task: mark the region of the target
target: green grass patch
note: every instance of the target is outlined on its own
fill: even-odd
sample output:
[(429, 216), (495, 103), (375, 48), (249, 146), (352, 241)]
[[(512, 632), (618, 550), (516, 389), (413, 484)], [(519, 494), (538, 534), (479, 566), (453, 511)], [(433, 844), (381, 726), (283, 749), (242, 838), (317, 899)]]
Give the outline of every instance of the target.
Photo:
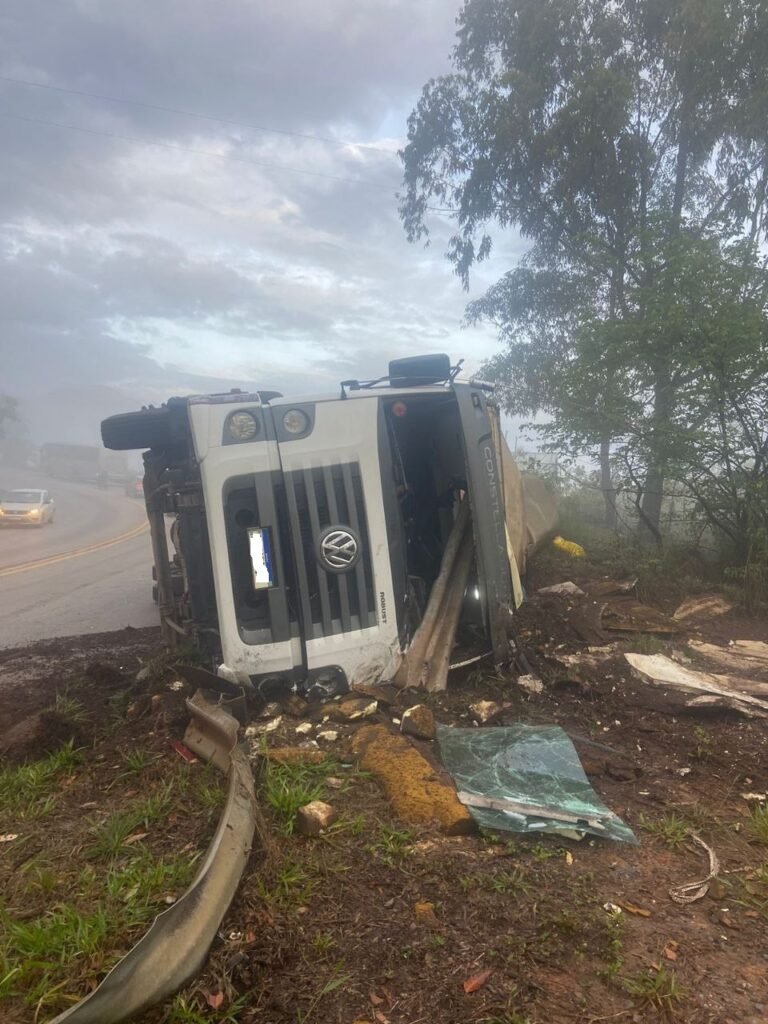
[(677, 849), (682, 846), (688, 837), (690, 829), (688, 821), (672, 812), (659, 818), (649, 819), (644, 815), (640, 815), (640, 826), (651, 835), (663, 842), (672, 849)]
[(412, 853), (412, 847), (415, 837), (413, 833), (406, 829), (398, 829), (386, 824), (380, 824), (375, 841), (367, 847), (369, 852), (392, 867), (396, 866), (401, 863)]
[(55, 807), (58, 780), (69, 775), (80, 762), (81, 757), (70, 742), (45, 758), (19, 766), (9, 766), (0, 770), (0, 811), (7, 822), (35, 820), (47, 814)]
[[(0, 908), (0, 998), (19, 996), (28, 1005), (51, 1006), (66, 1002), (75, 995), (83, 980), (108, 968), (126, 945), (126, 938), (137, 926), (144, 926), (165, 907), (164, 896), (176, 896), (192, 881), (197, 857), (157, 859), (142, 850), (129, 861), (102, 874), (90, 865), (82, 869), (69, 889), (76, 903), (58, 903), (31, 921), (17, 920), (6, 907)], [(85, 912), (78, 904), (82, 901), (96, 908)]]
[(278, 830), (286, 835), (293, 834), (297, 810), (308, 803), (321, 798), (325, 792), (323, 781), (324, 777), (334, 773), (335, 763), (329, 760), (318, 765), (304, 764), (281, 764), (267, 761), (263, 779), (263, 789), (265, 798), (274, 815)]
[(642, 1008), (650, 1008), (667, 1015), (671, 1015), (686, 996), (685, 990), (679, 984), (674, 971), (669, 971), (662, 965), (657, 970), (639, 975), (633, 978), (625, 979), (623, 984), (626, 991)]

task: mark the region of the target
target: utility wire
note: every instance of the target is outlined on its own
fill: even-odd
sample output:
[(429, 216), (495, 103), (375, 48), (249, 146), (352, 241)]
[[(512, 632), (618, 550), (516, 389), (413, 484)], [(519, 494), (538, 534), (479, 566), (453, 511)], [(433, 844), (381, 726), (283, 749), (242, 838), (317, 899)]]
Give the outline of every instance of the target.
[(96, 136), (131, 142), (182, 152), (211, 157), (222, 160), (246, 164), (266, 169), (324, 179), (347, 184), (360, 185), (382, 193), (393, 194), (391, 190), (364, 179), (345, 177), (318, 171), (309, 171), (294, 167), (206, 150), (170, 143), (158, 141), (131, 135), (84, 127), (77, 125), (34, 118), (0, 109), (0, 117), (9, 118), (37, 126), (58, 128)]
[(143, 101), (113, 96), (46, 83), (35, 82), (6, 75), (0, 75), (0, 81), (7, 83), (99, 100), (105, 102), (130, 105), (146, 109), (199, 119), (235, 127), (240, 127), (264, 133), (297, 138), (340, 147), (357, 147), (383, 154), (398, 160), (398, 154), (382, 147), (288, 130), (270, 128), (255, 124)]

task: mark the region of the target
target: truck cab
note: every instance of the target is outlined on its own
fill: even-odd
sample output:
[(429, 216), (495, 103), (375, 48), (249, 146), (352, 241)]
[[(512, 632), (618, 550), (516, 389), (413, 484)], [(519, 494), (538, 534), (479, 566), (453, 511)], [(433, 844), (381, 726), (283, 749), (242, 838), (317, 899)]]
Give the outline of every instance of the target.
[[(393, 361), (385, 378), (343, 382), (337, 394), (288, 399), (274, 392), (241, 392), (170, 399), (164, 407), (111, 417), (102, 423), (103, 442), (110, 448), (146, 448), (144, 490), (150, 520), (161, 618), (168, 636), (188, 636), (209, 653), (220, 676), (242, 684), (345, 689), (361, 682), (392, 677), (418, 626), (441, 568), (444, 551), (462, 502), (470, 505), (474, 553), (465, 614), (486, 637), (498, 663), (507, 656), (506, 623), (516, 600), (514, 557), (510, 561), (497, 411), (488, 401), (487, 385), (461, 380), (445, 355)], [(166, 518), (172, 516), (169, 547)]]

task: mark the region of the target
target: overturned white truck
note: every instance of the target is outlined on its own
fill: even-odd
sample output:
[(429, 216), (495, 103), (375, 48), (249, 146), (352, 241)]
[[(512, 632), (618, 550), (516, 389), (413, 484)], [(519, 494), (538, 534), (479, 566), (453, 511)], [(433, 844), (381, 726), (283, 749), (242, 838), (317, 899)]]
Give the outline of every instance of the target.
[(453, 635), (457, 621), (502, 664), (509, 659), (509, 617), (522, 598), (521, 578), (529, 550), (555, 528), (555, 505), (543, 482), (520, 474), (500, 433), (498, 413), (486, 384), (461, 380), (445, 354), (392, 361), (387, 376), (367, 381), (344, 381), (336, 395), (290, 399), (274, 392), (230, 393), (170, 399), (164, 406), (111, 417), (102, 423), (103, 444), (112, 450), (144, 449), (144, 490), (151, 530), (159, 615), (168, 640), (188, 637), (205, 652), (220, 677), (270, 693), (319, 687), (326, 693), (403, 673), (414, 638), (453, 584)]

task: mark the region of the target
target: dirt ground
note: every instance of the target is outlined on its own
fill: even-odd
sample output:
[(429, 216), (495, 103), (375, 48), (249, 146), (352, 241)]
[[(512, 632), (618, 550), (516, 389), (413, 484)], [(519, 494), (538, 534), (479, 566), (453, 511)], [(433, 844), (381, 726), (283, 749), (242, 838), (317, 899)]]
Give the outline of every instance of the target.
[[(431, 826), (416, 827), (395, 818), (376, 779), (359, 770), (348, 748), (359, 723), (326, 723), (339, 737), (319, 742), (328, 755), (324, 763), (295, 768), (263, 767), (263, 747), (299, 743), (296, 727), (312, 721), (315, 736), (328, 709), (291, 703), (255, 716), (251, 739), (262, 807), (272, 827), (266, 847), (257, 849), (200, 977), (186, 992), (140, 1018), (144, 1024), (203, 1021), (275, 1024), (543, 1024), (673, 1020), (695, 1024), (757, 1024), (768, 1019), (768, 823), (742, 794), (768, 791), (765, 722), (722, 711), (685, 710), (679, 697), (632, 679), (623, 651), (685, 653), (688, 635), (616, 634), (608, 657), (578, 682), (567, 681), (556, 656), (587, 648), (552, 601), (537, 599), (525, 606), (516, 619), (518, 641), (545, 687), (541, 695), (523, 693), (513, 677), (474, 666), (452, 673), (448, 692), (432, 699), (409, 690), (364, 721), (391, 725), (409, 704), (428, 703), (440, 723), (469, 726), (468, 706), (479, 699), (509, 702), (498, 724), (557, 723), (572, 737), (596, 793), (635, 830), (640, 845), (505, 833), (447, 837)], [(30, 649), (0, 652), (0, 741), (15, 729), (7, 761), (40, 757), (70, 739), (79, 759), (54, 780), (54, 803), (38, 817), (18, 821), (1, 805), (0, 832), (21, 834), (0, 846), (5, 967), (11, 963), (19, 922), (45, 930), (64, 904), (87, 916), (114, 896), (112, 889), (81, 885), (84, 866), (111, 877), (133, 865), (132, 847), (140, 846), (155, 861), (183, 860), (146, 895), (143, 912), (88, 950), (48, 945), (63, 961), (47, 976), (54, 991), (40, 991), (40, 974), (14, 981), (0, 963), (2, 1020), (16, 1022), (45, 1020), (83, 996), (179, 890), (210, 837), (217, 815), (210, 769), (183, 761), (169, 744), (183, 735), (187, 689), (170, 689), (176, 675), (153, 629), (102, 636), (41, 643)], [(165, 794), (162, 814), (93, 859), (108, 814), (159, 788)], [(294, 805), (319, 796), (339, 811), (338, 821), (316, 840), (293, 834)], [(707, 855), (690, 835), (695, 832), (716, 852), (722, 868), (707, 897), (687, 906), (673, 902), (669, 888), (707, 875)], [(765, 638), (765, 623), (732, 613), (700, 628), (708, 642)], [(562, 561), (531, 582), (532, 588), (566, 577), (580, 582), (577, 565)], [(432, 743), (413, 741), (432, 758)], [(135, 673), (149, 664), (141, 683)]]

